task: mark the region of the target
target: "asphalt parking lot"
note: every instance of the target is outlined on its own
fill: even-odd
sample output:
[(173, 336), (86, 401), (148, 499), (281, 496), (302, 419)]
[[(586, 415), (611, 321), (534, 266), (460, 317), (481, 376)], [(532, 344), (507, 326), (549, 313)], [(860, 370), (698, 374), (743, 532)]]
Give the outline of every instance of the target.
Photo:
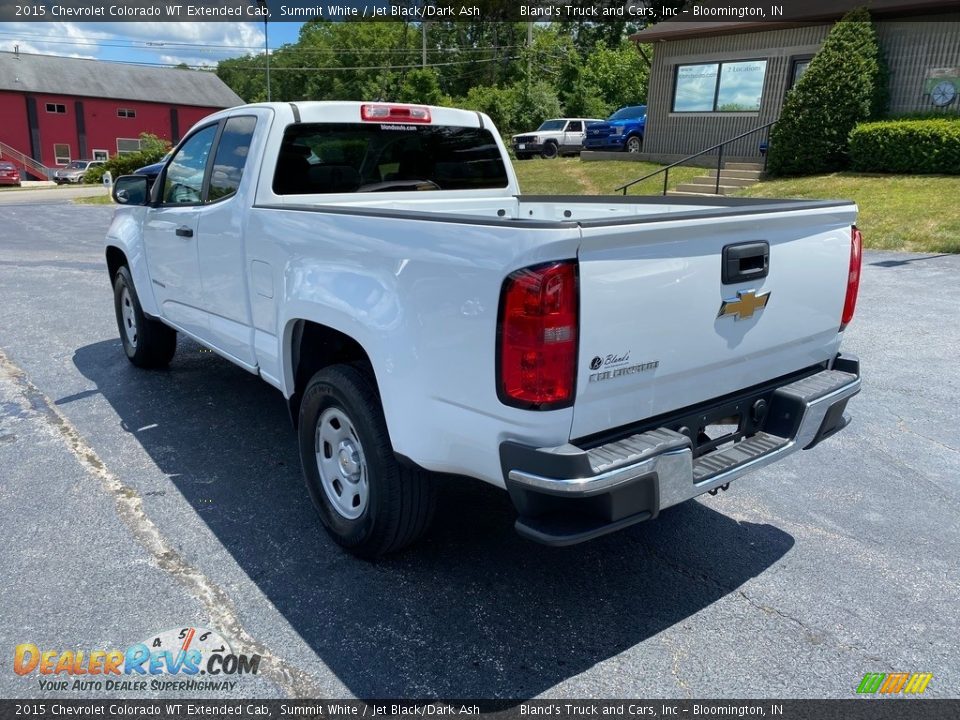
[(11, 668), (14, 645), (26, 642), (59, 649), (123, 647), (169, 629), (193, 625), (218, 630), (236, 649), (265, 655), (260, 675), (243, 677), (221, 696), (252, 697), (851, 697), (865, 672), (932, 672), (927, 697), (960, 696), (960, 372), (960, 257), (867, 252), (857, 318), (847, 332), (845, 350), (861, 355), (864, 391), (851, 402), (852, 426), (822, 445), (736, 482), (729, 491), (666, 511), (658, 520), (581, 546), (557, 550), (525, 542), (512, 531), (513, 514), (505, 494), (467, 482), (447, 487), (433, 532), (422, 545), (373, 565), (346, 556), (323, 533), (300, 477), (295, 437), (280, 394), (252, 376), (183, 339), (169, 371), (143, 372), (129, 365), (120, 348), (101, 246), (111, 207), (11, 204), (0, 206), (0, 527), (6, 544), (0, 560), (0, 694), (4, 697), (84, 697), (76, 692), (43, 692), (34, 676), (17, 677)]

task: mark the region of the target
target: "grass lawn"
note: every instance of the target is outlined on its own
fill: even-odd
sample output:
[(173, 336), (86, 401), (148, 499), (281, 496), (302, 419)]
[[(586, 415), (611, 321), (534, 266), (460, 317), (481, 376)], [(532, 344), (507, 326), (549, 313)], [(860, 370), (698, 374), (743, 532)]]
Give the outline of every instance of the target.
[(98, 195), (96, 196), (73, 198), (73, 202), (77, 204), (104, 205), (114, 204), (111, 195)]
[(960, 195), (960, 176), (881, 175), (845, 173), (799, 178), (766, 180), (738, 193), (742, 196), (780, 198), (824, 199), (851, 199), (859, 206), (858, 226), (863, 230), (865, 246), (870, 248), (908, 251), (960, 253), (960, 204), (956, 200)]
[[(656, 170), (661, 166), (651, 163), (619, 161), (581, 162), (577, 157), (548, 160), (537, 158), (513, 162), (522, 193), (529, 195), (611, 195), (617, 187)], [(661, 194), (664, 178), (660, 175), (631, 188), (629, 195), (646, 195)], [(705, 172), (699, 168), (678, 167), (670, 171), (669, 184), (671, 188)]]

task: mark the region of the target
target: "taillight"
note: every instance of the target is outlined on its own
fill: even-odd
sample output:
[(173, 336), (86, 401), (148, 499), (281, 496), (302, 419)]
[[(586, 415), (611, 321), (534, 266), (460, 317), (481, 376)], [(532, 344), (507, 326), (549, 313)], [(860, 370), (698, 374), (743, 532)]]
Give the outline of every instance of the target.
[(860, 281), (862, 256), (862, 232), (854, 225), (851, 229), (851, 245), (846, 293), (840, 328), (841, 332), (848, 325), (854, 316), (858, 294)]
[(530, 409), (551, 409), (571, 405), (574, 396), (577, 352), (578, 313), (577, 266), (576, 261), (563, 261), (518, 270), (506, 278), (501, 298), (498, 343), (498, 395), (505, 404)]
[(374, 105), (366, 104), (361, 106), (361, 119), (365, 121), (414, 123), (428, 124), (432, 122), (429, 108), (425, 107), (394, 105)]

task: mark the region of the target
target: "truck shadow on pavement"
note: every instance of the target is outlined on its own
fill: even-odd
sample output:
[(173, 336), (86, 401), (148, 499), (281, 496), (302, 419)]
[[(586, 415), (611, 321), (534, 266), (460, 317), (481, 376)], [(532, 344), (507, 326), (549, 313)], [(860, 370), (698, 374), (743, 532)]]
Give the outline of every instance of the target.
[[(301, 477), (296, 442), (281, 394), (258, 379), (182, 338), (169, 371), (151, 372), (134, 369), (123, 356), (118, 341), (102, 341), (76, 350), (74, 364), (112, 405), (126, 431), (131, 432), (252, 581), (346, 688), (358, 697), (528, 698), (546, 691), (643, 642), (732, 593), (782, 558), (795, 543), (790, 535), (770, 525), (737, 522), (696, 501), (665, 511), (658, 520), (579, 546), (556, 550), (524, 541), (513, 532), (514, 512), (505, 493), (477, 482), (451, 480), (445, 487), (432, 533), (416, 547), (375, 564), (353, 559), (328, 539), (310, 503)], [(681, 659), (665, 641), (636, 654), (625, 669), (616, 661), (568, 694), (614, 696), (646, 678), (667, 674)], [(144, 506), (162, 532), (188, 547), (183, 527), (166, 527), (162, 507)], [(163, 492), (154, 479), (120, 477), (145, 497)], [(235, 598), (248, 616), (261, 613), (244, 599)], [(306, 663), (301, 669), (317, 675), (321, 670)], [(290, 658), (284, 647), (271, 647), (280, 656)]]

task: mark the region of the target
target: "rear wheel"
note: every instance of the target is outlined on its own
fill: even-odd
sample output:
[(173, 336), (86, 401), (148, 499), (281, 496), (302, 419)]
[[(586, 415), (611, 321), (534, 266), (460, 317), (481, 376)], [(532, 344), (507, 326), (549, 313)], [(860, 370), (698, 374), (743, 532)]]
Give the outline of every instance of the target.
[(642, 148), (642, 137), (633, 134), (632, 136), (628, 137), (624, 146), (624, 151), (631, 153), (639, 153)]
[(163, 367), (169, 364), (175, 353), (177, 337), (175, 331), (157, 320), (150, 318), (144, 314), (138, 298), (130, 272), (126, 266), (121, 266), (114, 277), (114, 300), (118, 328), (124, 351), (131, 363), (139, 367), (148, 368)]
[(334, 365), (316, 373), (306, 387), (301, 405), (298, 431), (302, 467), (311, 498), (327, 531), (336, 542), (356, 556), (374, 558), (402, 549), (419, 539), (428, 529), (435, 508), (435, 492), (432, 480), (425, 471), (400, 465), (393, 452), (380, 402), (373, 383), (365, 372), (351, 365)]

